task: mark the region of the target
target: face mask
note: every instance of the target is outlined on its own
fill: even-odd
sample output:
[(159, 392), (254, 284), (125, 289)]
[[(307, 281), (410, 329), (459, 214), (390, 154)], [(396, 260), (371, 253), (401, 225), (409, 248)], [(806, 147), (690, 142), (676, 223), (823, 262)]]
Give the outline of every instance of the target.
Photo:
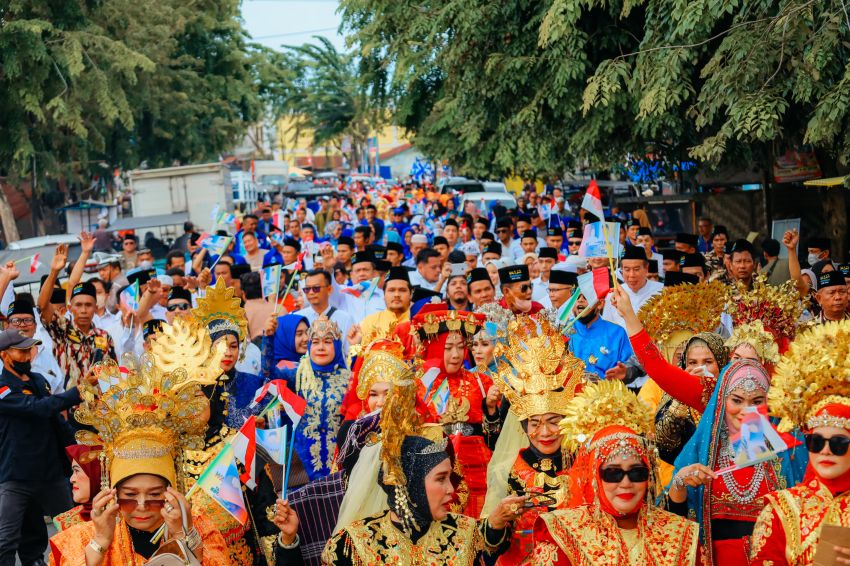
[(807, 261), (810, 266), (812, 266), (819, 261), (818, 255), (811, 253), (807, 255)]
[(153, 264), (150, 260), (141, 261), (138, 265), (139, 268), (147, 270), (147, 269), (151, 269)]
[(27, 361), (28, 362), (13, 361), (11, 365), (13, 370), (17, 373), (22, 375), (29, 374), (31, 367), (31, 362)]
[(98, 295), (96, 299), (97, 307), (100, 308), (105, 308), (107, 297), (106, 295)]

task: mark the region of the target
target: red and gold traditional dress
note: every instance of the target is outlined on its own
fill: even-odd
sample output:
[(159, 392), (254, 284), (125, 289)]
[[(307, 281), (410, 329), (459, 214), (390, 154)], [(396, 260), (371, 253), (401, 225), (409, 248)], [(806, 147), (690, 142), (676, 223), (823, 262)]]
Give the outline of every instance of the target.
[[(750, 564), (761, 566), (813, 566), (823, 525), (850, 527), (850, 471), (831, 477), (849, 457), (845, 443), (842, 454), (839, 443), (833, 449), (832, 440), (840, 437), (846, 439), (850, 432), (850, 358), (846, 353), (850, 340), (850, 321), (839, 321), (818, 326), (798, 337), (777, 366), (769, 399), (771, 415), (781, 419), (778, 427), (780, 431), (799, 429), (806, 433), (809, 462), (804, 481), (800, 485), (768, 495), (766, 505), (753, 531)], [(850, 549), (850, 539), (842, 545)]]
[(447, 310), (445, 304), (432, 304), (424, 307), (412, 321), (412, 325), (420, 334), (424, 348), (422, 369), (425, 375), (436, 375), (428, 386), (419, 381), (417, 395), (424, 402), (419, 405), (425, 423), (440, 423), (446, 435), (450, 437), (459, 461), (469, 493), (463, 512), (474, 518), (478, 518), (485, 500), (487, 488), (487, 465), (491, 456), (491, 448), (498, 434), (499, 422), (498, 413), (492, 420), (485, 418), (485, 401), (487, 392), (493, 384), (489, 376), (471, 372), (463, 368), (450, 373), (446, 369), (444, 361), (445, 344), (450, 333), (457, 333), (467, 339), (478, 331), (483, 321), (483, 316), (462, 311)]
[[(658, 508), (651, 503), (653, 489), (652, 472), (646, 486), (646, 496), (629, 515), (623, 515), (615, 509), (604, 492), (600, 472), (602, 467), (618, 460), (636, 457), (651, 471), (655, 468), (654, 447), (646, 437), (653, 429), (652, 415), (621, 382), (613, 381), (588, 385), (570, 404), (568, 414), (562, 423), (566, 446), (579, 446), (576, 460), (570, 473), (571, 484), (568, 508), (541, 515), (534, 526), (534, 552), (531, 563), (538, 566), (634, 566), (659, 565), (680, 566), (697, 564), (699, 529), (696, 523)], [(627, 517), (636, 528), (629, 529), (619, 526)]]

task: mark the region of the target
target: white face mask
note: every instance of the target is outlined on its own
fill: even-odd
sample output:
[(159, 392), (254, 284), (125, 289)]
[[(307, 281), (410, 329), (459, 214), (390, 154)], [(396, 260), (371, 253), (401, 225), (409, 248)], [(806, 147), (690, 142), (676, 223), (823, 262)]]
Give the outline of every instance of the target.
[(107, 295), (97, 295), (96, 299), (96, 303), (98, 308), (105, 308), (105, 307), (107, 300)]
[(812, 266), (819, 261), (817, 254), (811, 253), (809, 253), (807, 257), (807, 261), (810, 266)]
[(144, 269), (151, 269), (153, 265), (151, 261), (147, 260), (140, 262), (138, 265), (139, 268)]

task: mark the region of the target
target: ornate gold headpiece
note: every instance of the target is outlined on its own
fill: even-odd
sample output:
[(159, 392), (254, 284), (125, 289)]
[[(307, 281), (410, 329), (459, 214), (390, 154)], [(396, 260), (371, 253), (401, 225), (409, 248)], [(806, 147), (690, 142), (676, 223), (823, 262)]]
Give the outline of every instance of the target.
[(617, 425), (627, 427), (637, 435), (649, 438), (654, 437), (654, 416), (651, 410), (645, 405), (619, 381), (600, 381), (596, 383), (587, 384), (568, 404), (564, 419), (560, 423), (564, 447), (571, 452), (576, 451), (580, 445), (590, 440), (599, 431), (608, 426)]
[(565, 414), (568, 403), (584, 380), (584, 363), (571, 354), (560, 331), (544, 320), (536, 321), (526, 315), (519, 315), (509, 324), (506, 343), (500, 345), (497, 350), (498, 377), (496, 384), (511, 404), (511, 409), (520, 421), (535, 415), (550, 413)]
[(640, 309), (639, 317), (653, 341), (657, 343), (665, 343), (676, 331), (685, 331), (691, 334), (714, 331), (720, 324), (720, 319), (727, 297), (727, 286), (718, 281), (701, 283), (694, 285), (679, 285), (665, 288), (660, 294), (654, 296)]
[(239, 342), (243, 341), (248, 334), (247, 319), (244, 308), (241, 307), (239, 298), (235, 296), (235, 290), (231, 287), (227, 287), (223, 279), (219, 278), (214, 286), (207, 287), (205, 295), (197, 300), (197, 305), (192, 311), (195, 318), (208, 329), (210, 335), (225, 331), (233, 332), (237, 334)]
[(363, 354), (363, 362), (357, 378), (357, 388), (356, 392), (359, 399), (366, 400), (370, 389), (376, 382), (387, 382), (397, 386), (405, 386), (413, 384), (414, 373), (412, 368), (404, 359), (403, 345), (399, 342), (392, 340), (378, 340), (369, 344)]
[(759, 274), (754, 278), (753, 287), (749, 292), (739, 282), (737, 294), (730, 294), (727, 305), (727, 311), (731, 317), (735, 326), (743, 325), (758, 320), (762, 322), (764, 328), (776, 338), (783, 337), (793, 340), (798, 328), (798, 321), (807, 305), (801, 298), (792, 280), (778, 286), (768, 284), (766, 274)]
[(342, 336), (338, 325), (325, 315), (320, 315), (310, 326), (307, 333), (308, 339), (318, 338), (322, 339), (326, 337), (331, 337), (335, 340), (340, 340)]
[[(771, 415), (782, 418), (778, 427), (781, 432), (787, 432), (796, 427), (807, 428), (824, 425), (826, 415), (818, 413), (827, 405), (838, 405), (850, 407), (850, 321), (845, 320), (818, 325), (800, 334), (791, 344), (789, 349), (777, 365), (768, 396)], [(849, 421), (844, 424), (832, 425), (848, 427)]]
[(421, 340), (425, 341), (432, 340), (444, 332), (454, 332), (461, 333), (465, 338), (469, 338), (479, 331), (485, 320), (484, 315), (465, 311), (449, 310), (445, 303), (438, 304), (427, 304), (422, 309), (411, 321), (411, 328), (419, 333)]
[(730, 338), (725, 343), (730, 353), (737, 347), (743, 344), (747, 344), (753, 347), (762, 361), (776, 364), (779, 360), (780, 356), (778, 347), (775, 337), (766, 330), (760, 320), (756, 320), (748, 323), (736, 326)]
[(179, 369), (185, 370), (187, 377), (187, 383), (197, 383), (201, 385), (213, 384), (221, 374), (221, 361), (224, 355), (225, 346), (220, 343), (213, 347), (209, 332), (199, 326), (198, 322), (187, 318), (176, 317), (171, 325), (165, 324), (150, 346), (150, 353), (154, 362), (163, 372), (173, 372)]

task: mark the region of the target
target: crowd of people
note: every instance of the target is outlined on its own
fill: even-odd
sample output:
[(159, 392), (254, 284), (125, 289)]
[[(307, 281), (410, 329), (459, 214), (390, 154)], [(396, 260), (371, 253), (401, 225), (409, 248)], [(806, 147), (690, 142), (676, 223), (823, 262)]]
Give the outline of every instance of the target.
[(142, 248), (135, 234), (115, 235), (105, 222), (80, 235), (79, 256), (70, 262), (68, 245), (58, 245), (36, 295), (16, 290), (17, 265), (0, 266), (0, 302), (5, 328), (0, 334), (0, 565), (123, 566), (130, 564), (279, 565), (323, 564), (676, 565), (775, 565), (850, 564), (850, 265), (833, 258), (834, 242), (816, 235), (802, 243), (796, 230), (756, 245), (705, 218), (662, 248), (646, 210), (602, 217), (570, 207), (560, 192), (523, 191), (515, 210), (468, 203), (458, 211), (455, 197), (412, 182), (374, 187), (355, 183), (314, 202), (262, 202), (244, 215), (216, 215), (206, 233), (188, 222), (170, 250)]

